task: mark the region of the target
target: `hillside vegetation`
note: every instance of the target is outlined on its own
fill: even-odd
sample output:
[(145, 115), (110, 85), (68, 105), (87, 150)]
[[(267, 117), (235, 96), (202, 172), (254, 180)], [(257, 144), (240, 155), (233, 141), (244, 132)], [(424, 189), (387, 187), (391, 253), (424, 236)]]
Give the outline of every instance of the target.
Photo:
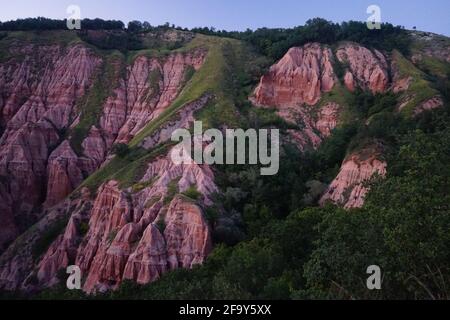
[[(186, 75), (186, 83), (173, 103), (148, 124), (127, 144), (115, 146), (114, 157), (85, 180), (69, 197), (76, 198), (84, 186), (95, 192), (102, 183), (117, 179), (121, 189), (129, 188), (133, 192), (141, 190), (154, 181), (140, 182), (148, 163), (167, 152), (173, 144), (168, 142), (147, 150), (141, 146), (142, 141), (173, 119), (184, 106), (208, 94), (212, 96), (204, 108), (195, 113), (195, 118), (203, 121), (203, 127), (280, 128), (284, 138), (293, 126), (282, 119), (270, 108), (254, 108), (248, 98), (271, 63), (283, 56), (290, 47), (316, 41), (330, 45), (334, 50), (340, 41), (355, 41), (371, 49), (379, 48), (394, 61), (402, 78), (412, 77), (411, 84), (405, 92), (372, 93), (360, 90), (350, 91), (344, 87), (343, 66), (333, 90), (323, 95), (316, 108), (335, 101), (344, 108), (339, 124), (317, 149), (301, 152), (291, 143), (282, 143), (279, 174), (272, 176), (260, 176), (258, 165), (214, 166), (215, 181), (221, 191), (214, 195), (212, 206), (203, 211), (213, 230), (214, 249), (204, 264), (189, 270), (177, 270), (166, 273), (158, 280), (145, 286), (125, 281), (117, 291), (91, 296), (64, 289), (65, 282), (36, 294), (39, 299), (67, 298), (139, 299), (450, 299), (450, 275), (450, 207), (450, 152), (449, 62), (429, 56), (413, 64), (412, 54), (418, 50), (417, 44), (403, 28), (386, 25), (378, 32), (370, 33), (357, 22), (335, 24), (316, 18), (303, 26), (291, 29), (264, 29), (242, 32), (227, 32), (204, 28), (191, 31), (185, 40), (167, 43), (149, 33), (165, 32), (169, 26), (155, 28), (134, 22), (126, 31), (123, 25), (112, 24), (103, 37), (92, 39), (89, 34), (47, 29), (39, 31), (39, 37), (32, 31), (15, 31), (12, 25), (0, 25), (6, 34), (0, 41), (0, 62), (9, 59), (6, 48), (14, 39), (72, 44), (84, 43), (105, 59), (91, 90), (78, 104), (81, 111), (81, 120), (71, 131), (71, 143), (75, 151), (80, 152), (82, 141), (90, 127), (98, 122), (100, 109), (124, 68), (141, 55), (162, 58), (170, 53), (204, 49), (207, 55), (201, 68)], [(347, 210), (330, 204), (320, 207), (317, 203), (326, 186), (335, 178), (344, 159), (356, 151), (366, 150), (375, 144), (382, 146), (389, 169), (384, 180), (377, 176), (366, 183), (372, 188), (362, 208)], [(383, 271), (383, 290), (368, 291), (366, 285), (366, 266), (378, 264)], [(413, 108), (435, 96), (441, 96), (445, 105), (437, 109), (415, 115)], [(194, 203), (200, 195), (193, 185), (182, 196)], [(171, 198), (178, 192), (172, 183)], [(397, 106), (406, 101), (400, 112)]]

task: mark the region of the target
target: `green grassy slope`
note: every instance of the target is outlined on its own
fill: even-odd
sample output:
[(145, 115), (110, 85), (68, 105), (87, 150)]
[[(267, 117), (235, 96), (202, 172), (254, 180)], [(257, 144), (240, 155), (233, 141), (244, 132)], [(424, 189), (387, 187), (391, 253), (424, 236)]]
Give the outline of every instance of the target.
[(401, 78), (406, 78), (411, 77), (412, 81), (407, 91), (403, 93), (400, 99), (408, 102), (402, 109), (402, 113), (408, 116), (412, 114), (415, 108), (422, 103), (440, 94), (427, 79), (426, 74), (417, 68), (412, 62), (408, 60), (398, 51), (394, 50), (392, 58), (396, 64)]
[(187, 76), (188, 81), (174, 102), (158, 117), (149, 123), (129, 143), (129, 153), (124, 157), (114, 157), (109, 163), (87, 178), (79, 188), (86, 186), (95, 190), (102, 182), (112, 179), (118, 180), (122, 187), (128, 187), (137, 182), (144, 166), (157, 155), (163, 154), (171, 144), (170, 143), (160, 146), (148, 151), (139, 147), (139, 143), (146, 137), (152, 134), (165, 123), (175, 116), (183, 106), (200, 98), (206, 94), (212, 94), (214, 98), (195, 116), (203, 122), (204, 128), (220, 125), (226, 125), (232, 127), (240, 126), (244, 120), (236, 105), (237, 100), (248, 93), (249, 85), (246, 69), (250, 67), (258, 68), (265, 62), (252, 53), (246, 45), (237, 40), (201, 35), (197, 35), (191, 42), (175, 51), (184, 52), (202, 48), (208, 52), (203, 66), (196, 72)]

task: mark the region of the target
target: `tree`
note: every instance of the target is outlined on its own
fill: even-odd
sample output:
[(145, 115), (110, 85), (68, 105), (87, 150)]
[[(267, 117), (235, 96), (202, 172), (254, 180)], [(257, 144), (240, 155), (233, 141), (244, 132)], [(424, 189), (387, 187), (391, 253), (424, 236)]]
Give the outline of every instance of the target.
[(129, 148), (127, 144), (122, 143), (118, 143), (114, 145), (112, 149), (112, 152), (121, 158), (125, 157), (129, 152)]
[(129, 22), (127, 28), (128, 32), (135, 33), (142, 31), (143, 27), (143, 24), (139, 21), (134, 20)]

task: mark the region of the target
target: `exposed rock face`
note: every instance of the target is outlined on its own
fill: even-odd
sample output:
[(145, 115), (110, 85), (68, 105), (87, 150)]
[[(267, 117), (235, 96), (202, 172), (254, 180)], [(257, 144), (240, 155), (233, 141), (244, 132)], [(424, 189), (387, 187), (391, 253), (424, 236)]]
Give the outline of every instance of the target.
[(2, 226), (0, 234), (0, 251), (4, 250), (10, 241), (14, 239), (18, 232), (11, 209), (12, 200), (10, 195), (7, 191), (5, 187), (1, 181), (0, 184), (0, 219)]
[(338, 176), (334, 179), (321, 199), (320, 204), (322, 205), (329, 201), (330, 201), (347, 209), (361, 207), (364, 203), (364, 198), (369, 189), (364, 183), (367, 182), (376, 174), (384, 178), (387, 165), (385, 161), (381, 160), (380, 153), (371, 149), (367, 149), (360, 152), (352, 154), (345, 159), (342, 165)]
[(295, 106), (305, 103), (309, 105), (314, 105), (319, 101), (322, 92), (328, 92), (333, 88), (335, 81), (332, 64), (333, 55), (330, 49), (315, 43), (299, 47), (291, 48), (285, 56), (276, 64), (271, 67), (269, 73), (262, 77), (259, 85), (256, 89), (254, 95), (254, 102), (259, 105), (270, 106)]
[[(133, 193), (133, 188), (121, 190), (117, 181), (111, 181), (102, 185), (92, 205), (92, 209), (83, 215), (76, 211), (71, 217), (64, 233), (49, 248), (39, 264), (37, 275), (40, 285), (50, 285), (56, 282), (56, 275), (58, 270), (67, 266), (70, 260), (80, 267), (85, 280), (83, 289), (87, 292), (94, 292), (117, 288), (123, 279), (131, 279), (141, 283), (147, 283), (156, 279), (167, 270), (183, 267), (188, 268), (203, 261), (212, 248), (210, 228), (203, 215), (201, 207), (210, 203), (209, 196), (218, 190), (213, 181), (213, 174), (209, 167), (195, 164), (185, 165), (176, 165), (167, 157), (157, 159), (149, 164), (147, 171), (140, 183), (148, 186), (140, 191)], [(183, 192), (193, 185), (203, 195), (199, 203), (180, 194), (171, 200), (168, 193), (169, 185), (175, 182), (179, 192)], [(81, 221), (85, 221), (88, 230), (85, 235), (79, 233)], [(161, 220), (165, 226), (164, 230), (160, 230)]]
[(322, 93), (331, 91), (337, 80), (334, 74), (332, 63), (334, 58), (331, 49), (315, 43), (299, 47), (291, 48), (285, 56), (276, 64), (271, 67), (269, 73), (262, 77), (259, 84), (250, 100), (255, 104), (264, 107), (277, 107), (278, 115), (291, 124), (298, 125), (299, 129), (288, 130), (290, 138), (301, 150), (318, 147), (324, 138), (329, 136), (331, 132), (337, 125), (339, 116), (338, 111), (340, 107), (335, 103), (328, 103), (322, 106), (311, 107), (317, 104), (321, 97)]
[(154, 119), (174, 101), (184, 83), (187, 68), (199, 69), (203, 63), (206, 53), (201, 49), (187, 54), (178, 53), (170, 55), (163, 61), (142, 56), (138, 57), (128, 70), (127, 80), (121, 81), (118, 88), (114, 91), (114, 95), (107, 100), (100, 121), (100, 127), (105, 134), (106, 147), (110, 148), (113, 143), (127, 143), (149, 122)]
[[(267, 74), (262, 77), (250, 100), (257, 106), (268, 107), (276, 107), (280, 116), (287, 121), (299, 126), (298, 130), (293, 129), (288, 130), (290, 137), (301, 150), (318, 147), (324, 138), (326, 138), (337, 125), (339, 120), (339, 110), (343, 107), (334, 102), (330, 102), (317, 106), (322, 96), (322, 93), (331, 91), (338, 81), (333, 70), (333, 64), (336, 60), (330, 48), (314, 43), (292, 48), (288, 52), (279, 62), (272, 66)], [(339, 62), (347, 66), (343, 81), (348, 90), (353, 91), (359, 88), (377, 93), (388, 91), (390, 85), (388, 73), (388, 65), (386, 59), (382, 53), (376, 50), (372, 51), (359, 45), (351, 43), (341, 44), (336, 52), (336, 56)]]
[(194, 120), (194, 112), (204, 107), (207, 103), (212, 97), (209, 93), (199, 99), (187, 104), (177, 113), (177, 117), (161, 126), (155, 133), (143, 139), (143, 140), (139, 145), (147, 149), (150, 149), (157, 145), (170, 140), (172, 134), (176, 129), (183, 128), (188, 129), (191, 124)]
[(369, 90), (373, 93), (378, 93), (385, 92), (388, 88), (389, 84), (388, 67), (386, 60), (382, 53), (376, 50), (372, 51), (366, 48), (356, 44), (345, 44), (338, 49), (336, 55), (341, 63), (348, 64), (349, 68), (345, 76), (345, 84), (350, 91), (354, 91), (357, 86), (358, 86), (364, 90)]
[(45, 205), (51, 206), (63, 199), (83, 181), (83, 174), (80, 169), (78, 163), (78, 157), (72, 149), (68, 141), (66, 139), (50, 156), (48, 160), (48, 180), (49, 184), (47, 187), (47, 193)]
[(167, 258), (170, 269), (175, 269), (181, 267), (186, 268), (190, 268), (197, 264), (202, 263), (206, 255), (212, 248), (212, 241), (209, 231), (209, 227), (199, 207), (190, 201), (185, 199), (181, 196), (177, 196), (171, 203), (165, 218), (166, 227), (164, 231), (164, 235), (167, 245)]
[(315, 124), (315, 128), (321, 133), (322, 137), (327, 137), (331, 135), (331, 131), (337, 126), (338, 120), (339, 106), (335, 103), (328, 103), (322, 107), (318, 113), (318, 118)]
[[(57, 46), (37, 46), (29, 45), (18, 48), (11, 48), (26, 56), (21, 60), (13, 59), (0, 67), (0, 87), (3, 97), (2, 101), (0, 122), (5, 129), (0, 139), (0, 175), (7, 177), (3, 191), (8, 195), (2, 195), (10, 200), (8, 212), (25, 217), (30, 214), (33, 208), (44, 200), (45, 194), (42, 188), (46, 182), (47, 169), (46, 167), (49, 151), (58, 145), (62, 130), (70, 125), (73, 108), (77, 100), (84, 94), (91, 84), (91, 77), (101, 61), (88, 49), (80, 45), (64, 48)], [(7, 233), (15, 228), (4, 230), (5, 225), (1, 224), (0, 233)]]
[[(112, 146), (116, 143), (128, 143), (140, 130), (172, 104), (187, 80), (186, 75), (202, 67), (207, 52), (201, 48), (190, 52), (175, 52), (163, 58), (139, 57), (121, 73), (122, 65), (114, 61), (117, 78), (111, 95), (104, 101), (97, 123), (91, 127), (81, 144), (81, 150), (75, 150), (71, 142), (71, 132), (80, 122), (82, 115), (77, 103), (91, 89), (100, 66), (105, 63), (89, 49), (80, 44), (71, 47), (18, 45), (9, 49), (24, 57), (22, 61), (14, 59), (0, 65), (0, 198), (0, 212), (2, 223), (0, 227), (0, 252), (22, 231), (16, 224), (17, 215), (36, 213), (43, 217), (32, 232), (27, 233), (22, 254), (18, 255), (12, 246), (1, 256), (0, 271), (0, 287), (13, 290), (49, 286), (57, 282), (57, 272), (70, 264), (79, 264), (85, 276), (84, 290), (91, 292), (117, 287), (123, 279), (133, 279), (141, 283), (152, 281), (167, 270), (179, 267), (189, 267), (202, 262), (211, 249), (211, 238), (208, 224), (203, 216), (202, 207), (211, 203), (210, 194), (217, 191), (211, 170), (206, 166), (188, 165), (174, 165), (169, 158), (158, 158), (150, 165), (138, 192), (133, 188), (122, 191), (116, 181), (107, 182), (99, 189), (95, 200), (90, 198), (86, 188), (74, 199), (63, 200), (85, 179), (109, 159)], [(211, 96), (207, 95), (179, 110), (178, 117), (142, 143), (143, 147), (150, 148), (169, 139), (172, 131), (179, 127), (188, 127), (193, 118), (193, 113), (205, 105)], [(67, 226), (42, 256), (36, 270), (34, 259), (36, 249), (33, 244), (63, 216), (68, 216)], [(180, 193), (194, 184), (202, 195), (197, 203), (181, 195), (168, 200), (168, 184), (177, 179)], [(166, 232), (155, 226), (166, 219)]]
[(159, 229), (153, 224), (149, 224), (142, 236), (135, 251), (131, 253), (126, 264), (123, 275), (124, 279), (134, 280), (140, 284), (146, 284), (160, 277), (160, 275), (168, 270), (167, 259), (167, 249), (164, 237)]
[(415, 108), (414, 113), (415, 117), (416, 116), (425, 111), (427, 111), (435, 109), (443, 106), (445, 104), (440, 96), (437, 96), (425, 101)]
[(428, 32), (415, 31), (410, 33), (415, 40), (419, 43), (420, 51), (415, 51), (412, 57), (412, 61), (415, 63), (423, 59), (424, 55), (425, 56), (436, 58), (443, 61), (450, 62), (450, 42), (448, 38), (444, 36), (435, 34)]
[(312, 107), (316, 109), (310, 110), (313, 108), (298, 108), (287, 113), (285, 112), (279, 113), (280, 116), (291, 123), (296, 124), (301, 128), (297, 130), (293, 129), (288, 130), (290, 136), (295, 144), (303, 151), (310, 147), (314, 149), (320, 145), (324, 139), (330, 136), (333, 129), (337, 126), (339, 119), (339, 112), (341, 108), (337, 103), (328, 103), (321, 107)]
[[(4, 64), (0, 64), (0, 88), (2, 95), (0, 102), (0, 131), (4, 127), (0, 140), (0, 176), (6, 177), (0, 196), (6, 200), (2, 203), (4, 219), (13, 223), (14, 219), (13, 214), (28, 215), (37, 207), (42, 204), (48, 207), (55, 205), (66, 197), (89, 175), (99, 168), (106, 159), (114, 143), (127, 143), (150, 121), (154, 119), (172, 103), (185, 83), (185, 76), (189, 68), (200, 69), (206, 55), (204, 49), (191, 52), (170, 54), (164, 60), (139, 56), (127, 70), (124, 79), (117, 79), (117, 87), (104, 103), (98, 125), (92, 126), (87, 136), (82, 142), (82, 154), (77, 154), (72, 147), (69, 138), (61, 142), (63, 136), (79, 123), (81, 110), (77, 109), (77, 102), (91, 87), (102, 60), (81, 44), (66, 48), (55, 46), (41, 47), (29, 45), (11, 48), (24, 56), (23, 61), (12, 60)], [(0, 227), (0, 233), (5, 234), (0, 239), (0, 249), (17, 235), (18, 227), (5, 224)], [(112, 66), (118, 70), (121, 65)]]
[[(0, 257), (0, 288), (7, 290), (16, 290), (21, 289), (26, 290), (35, 288), (36, 284), (36, 274), (31, 271), (36, 269), (37, 264), (34, 259), (37, 254), (41, 254), (42, 248), (37, 245), (41, 239), (47, 235), (49, 231), (60, 225), (70, 213), (74, 212), (74, 217), (83, 217), (90, 208), (89, 197), (90, 196), (86, 189), (77, 199), (63, 201), (50, 210), (44, 210), (43, 218), (36, 223), (33, 227), (23, 234), (21, 240), (13, 243)], [(72, 258), (71, 254), (65, 255), (60, 254), (57, 249), (63, 247), (62, 245), (52, 244), (49, 249), (47, 255), (54, 257), (53, 263), (49, 263), (46, 268), (42, 269), (40, 273), (54, 272), (50, 269), (60, 270), (64, 266), (54, 262), (65, 261)], [(69, 222), (66, 232), (57, 239), (55, 243), (71, 244), (67, 237), (72, 234), (73, 230)], [(77, 222), (78, 218), (72, 221)]]
[(402, 75), (399, 69), (399, 63), (398, 61), (400, 53), (395, 52), (392, 56), (391, 69), (392, 79), (392, 83), (391, 88), (394, 93), (398, 93), (403, 92), (408, 90), (410, 86), (413, 81), (413, 77), (409, 76)]

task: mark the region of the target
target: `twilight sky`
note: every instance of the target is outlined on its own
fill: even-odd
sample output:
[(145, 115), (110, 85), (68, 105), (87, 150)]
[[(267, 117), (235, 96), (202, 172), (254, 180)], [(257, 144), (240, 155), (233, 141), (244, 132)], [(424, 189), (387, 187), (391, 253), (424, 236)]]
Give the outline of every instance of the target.
[(131, 20), (149, 21), (153, 26), (168, 22), (184, 27), (213, 26), (219, 29), (236, 30), (255, 29), (259, 27), (290, 27), (303, 24), (309, 18), (320, 17), (337, 22), (352, 20), (366, 21), (369, 15), (365, 12), (368, 6), (374, 4), (381, 7), (382, 21), (404, 26), (409, 29), (416, 25), (419, 30), (434, 32), (450, 36), (450, 0), (343, 0), (339, 1), (333, 0), (182, 0), (23, 0), (7, 1), (3, 0), (0, 8), (0, 21), (4, 21), (19, 18), (42, 16), (53, 18), (67, 18), (66, 9), (71, 4), (80, 6), (82, 18), (96, 18), (123, 20), (126, 23)]

